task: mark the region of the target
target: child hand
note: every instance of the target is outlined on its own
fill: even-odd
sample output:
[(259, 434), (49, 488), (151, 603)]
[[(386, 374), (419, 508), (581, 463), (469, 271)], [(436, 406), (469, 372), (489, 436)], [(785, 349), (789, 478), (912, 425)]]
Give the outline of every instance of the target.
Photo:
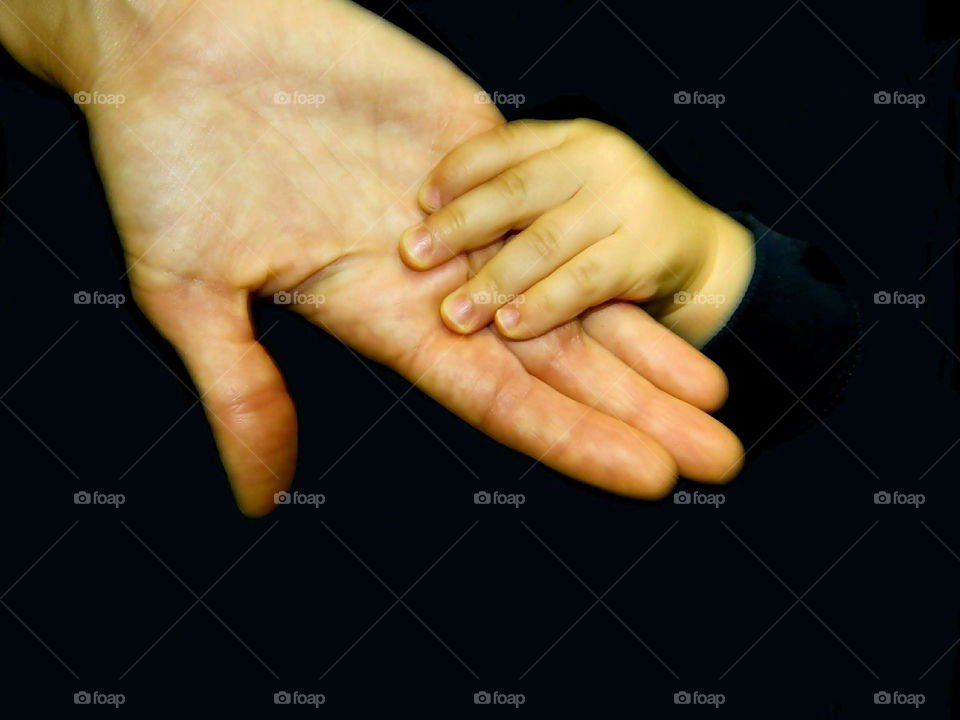
[(700, 200), (669, 176), (628, 136), (604, 124), (587, 120), (552, 122), (523, 120), (497, 127), (455, 148), (437, 166), (420, 189), (420, 203), (431, 216), (404, 233), (399, 246), (404, 263), (417, 270), (428, 270), (463, 252), (491, 244), (511, 230), (520, 230), (475, 276), (443, 300), (440, 313), (450, 330), (470, 334), (494, 321), (501, 334), (517, 341), (537, 336), (612, 298), (654, 304), (647, 308), (662, 320), (668, 314), (677, 333), (694, 341), (726, 320), (727, 308), (674, 302), (674, 296), (686, 298), (723, 285), (745, 288), (752, 268), (752, 245), (745, 229)]

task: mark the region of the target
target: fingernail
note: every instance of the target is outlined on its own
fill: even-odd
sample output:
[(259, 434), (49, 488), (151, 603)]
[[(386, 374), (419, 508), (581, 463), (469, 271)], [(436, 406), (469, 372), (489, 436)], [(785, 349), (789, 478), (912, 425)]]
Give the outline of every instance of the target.
[(439, 209), (440, 208), (442, 201), (440, 189), (432, 186), (427, 186), (422, 191), (421, 197), (423, 206), (432, 211)]
[(473, 304), (467, 297), (459, 297), (448, 303), (447, 308), (447, 317), (456, 324), (461, 326), (465, 326), (473, 310)]
[(425, 260), (428, 256), (430, 252), (432, 244), (432, 239), (430, 233), (421, 225), (407, 231), (407, 235), (404, 239), (404, 243), (410, 255), (420, 260)]
[(499, 324), (502, 328), (510, 330), (514, 328), (519, 324), (520, 318), (520, 314), (515, 308), (502, 308), (497, 311), (497, 319)]

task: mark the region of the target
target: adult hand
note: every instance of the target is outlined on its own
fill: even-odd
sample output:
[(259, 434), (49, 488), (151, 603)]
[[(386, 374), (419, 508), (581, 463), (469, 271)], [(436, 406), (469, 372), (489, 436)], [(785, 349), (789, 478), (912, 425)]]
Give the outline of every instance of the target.
[[(8, 0), (0, 20), (0, 39), (26, 66), (83, 97), (96, 157), (127, 258), (131, 288), (140, 307), (180, 354), (200, 391), (239, 505), (252, 516), (270, 511), (274, 492), (288, 486), (296, 463), (295, 410), (277, 368), (256, 338), (249, 314), (249, 300), (289, 291), (298, 311), (364, 354), (393, 368), (480, 430), (574, 477), (629, 496), (658, 497), (670, 490), (676, 473), (715, 482), (737, 474), (742, 450), (734, 435), (696, 407), (715, 408), (726, 394), (720, 369), (634, 307), (615, 304), (531, 342), (507, 343), (488, 330), (464, 339), (446, 330), (437, 310), (441, 298), (462, 283), (471, 269), (462, 257), (425, 274), (407, 270), (397, 255), (401, 231), (421, 218), (415, 191), (434, 164), (454, 145), (503, 121), (492, 106), (474, 101), (478, 88), (437, 53), (355, 5), (339, 0), (167, 0)], [(33, 42), (9, 15), (11, 9), (30, 25)]]

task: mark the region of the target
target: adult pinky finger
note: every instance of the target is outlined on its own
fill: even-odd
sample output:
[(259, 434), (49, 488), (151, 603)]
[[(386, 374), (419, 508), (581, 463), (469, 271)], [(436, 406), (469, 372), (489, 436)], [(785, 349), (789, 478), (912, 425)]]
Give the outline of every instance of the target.
[(644, 377), (666, 393), (707, 412), (717, 411), (726, 400), (728, 389), (727, 379), (721, 368), (695, 348), (640, 308), (628, 302), (613, 302), (587, 312), (581, 318), (584, 330), (595, 340)]

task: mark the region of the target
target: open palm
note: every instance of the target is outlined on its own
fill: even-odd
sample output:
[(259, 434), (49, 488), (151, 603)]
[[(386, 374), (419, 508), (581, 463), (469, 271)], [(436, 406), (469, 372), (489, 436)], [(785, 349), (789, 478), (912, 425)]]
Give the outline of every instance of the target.
[(136, 30), (139, 39), (107, 56), (92, 79), (92, 91), (125, 95), (124, 105), (86, 105), (95, 152), (126, 253), (131, 284), (138, 303), (183, 358), (201, 393), (240, 506), (253, 515), (270, 510), (274, 492), (289, 485), (297, 454), (295, 409), (277, 368), (256, 339), (249, 315), (250, 298), (280, 294), (299, 312), (358, 351), (393, 368), (482, 431), (574, 477), (625, 494), (652, 498), (668, 491), (677, 472), (703, 480), (722, 481), (738, 471), (741, 448), (733, 434), (700, 410), (720, 403), (725, 390), (722, 372), (635, 307), (612, 304), (535, 341), (506, 343), (489, 329), (465, 338), (449, 333), (439, 318), (439, 303), (484, 257), (458, 258), (428, 273), (413, 273), (400, 262), (396, 246), (401, 232), (421, 217), (415, 193), (424, 176), (451, 147), (503, 121), (494, 107), (475, 101), (478, 87), (437, 54), (385, 22), (342, 0), (281, 0), (275, 3), (177, 0)]

